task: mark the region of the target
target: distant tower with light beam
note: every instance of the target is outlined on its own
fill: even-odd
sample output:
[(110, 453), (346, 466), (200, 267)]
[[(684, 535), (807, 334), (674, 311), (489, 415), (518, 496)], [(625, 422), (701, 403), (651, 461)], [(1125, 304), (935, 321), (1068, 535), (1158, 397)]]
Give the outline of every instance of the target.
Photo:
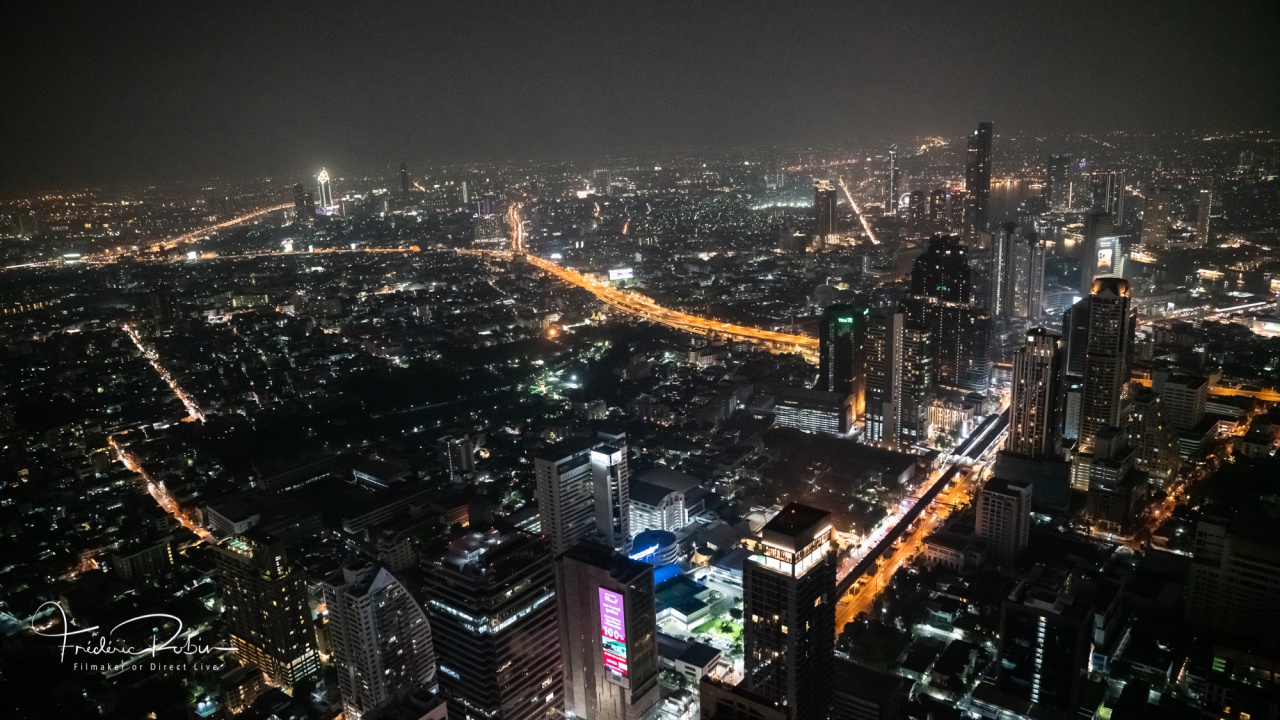
[(329, 208), (334, 206), (330, 181), (330, 177), (326, 169), (322, 169), (317, 177), (318, 187), (318, 197), (319, 203), (322, 208)]

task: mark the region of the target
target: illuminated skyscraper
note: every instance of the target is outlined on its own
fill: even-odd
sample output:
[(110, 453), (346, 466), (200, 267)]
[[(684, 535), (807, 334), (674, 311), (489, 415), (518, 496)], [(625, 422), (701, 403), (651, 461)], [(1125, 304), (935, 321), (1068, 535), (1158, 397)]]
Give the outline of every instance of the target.
[(565, 683), (564, 707), (566, 718), (588, 720), (652, 720), (658, 716), (660, 695), (653, 566), (627, 558), (604, 546), (589, 541), (578, 544), (555, 560), (555, 579)]
[(1208, 188), (1203, 188), (1199, 191), (1198, 198), (1196, 232), (1198, 246), (1203, 247), (1207, 246), (1209, 239), (1211, 214), (1212, 210), (1212, 191)]
[(1088, 299), (1088, 329), (1083, 382), (1083, 392), (1078, 450), (1083, 453), (1091, 452), (1099, 432), (1106, 427), (1123, 428), (1128, 416), (1129, 385), (1132, 357), (1132, 347), (1136, 324), (1136, 314), (1131, 304), (1128, 282), (1120, 278), (1102, 278), (1095, 280)]
[(1043, 311), (1044, 276), (1045, 270), (1045, 248), (1035, 231), (1027, 231), (1013, 223), (1004, 223), (994, 235), (991, 250), (990, 301), (989, 306), (995, 318), (1003, 320), (1019, 318), (1035, 321), (1039, 319)]
[(237, 659), (244, 664), (260, 668), (272, 682), (291, 688), (299, 682), (319, 673), (315, 631), (304, 576), (289, 563), (282, 541), (250, 532), (249, 536), (231, 536), (217, 544), (218, 584), (222, 592), (225, 618)]
[(896, 144), (889, 146), (888, 155), (888, 180), (887, 185), (888, 195), (886, 201), (886, 214), (892, 214), (897, 212), (899, 204), (900, 182), (899, 170), (897, 162), (898, 146)]
[(1073, 163), (1072, 159), (1064, 155), (1056, 154), (1049, 156), (1047, 166), (1047, 198), (1050, 211), (1063, 212), (1070, 209), (1070, 196), (1071, 192), (1070, 181), (1071, 167)]
[(1009, 431), (1008, 452), (1027, 457), (1042, 459), (1056, 455), (1059, 417), (1058, 404), (1061, 394), (1062, 359), (1061, 354), (1062, 338), (1041, 328), (1034, 328), (1027, 333), (1026, 344), (1014, 357)]
[(509, 528), (467, 534), (450, 542), (446, 553), (425, 565), (424, 594), (439, 665), (440, 695), (448, 702), (450, 717), (502, 718), (512, 720), (538, 720), (560, 717), (563, 700), (563, 675), (553, 567), (544, 538)]
[(334, 664), (337, 670), (346, 720), (361, 720), (369, 714), (421, 689), (434, 687), (436, 679), (436, 661), (430, 624), (422, 607), (389, 571), (374, 564), (353, 558), (323, 581), (321, 587), (328, 616)]
[(610, 436), (601, 433), (604, 441), (591, 449), (590, 454), (596, 526), (597, 533), (605, 544), (620, 552), (625, 552), (629, 549), (630, 537), (630, 494), (629, 490), (630, 476), (627, 457), (628, 451), (625, 434)]
[(400, 165), (400, 179), (402, 194), (402, 201), (407, 204), (409, 196), (409, 190), (410, 184), (407, 163), (403, 162)]
[(819, 243), (825, 243), (834, 239), (837, 234), (837, 188), (827, 181), (823, 180), (814, 183), (815, 197), (816, 235)]
[(1143, 247), (1149, 250), (1159, 250), (1167, 248), (1169, 240), (1168, 236), (1171, 204), (1169, 191), (1154, 189), (1147, 194), (1144, 206), (1140, 240)]
[(543, 451), (534, 457), (536, 489), (542, 532), (548, 539), (552, 556), (560, 554), (594, 531), (594, 509), (591, 453), (588, 445), (557, 445)]
[(865, 306), (839, 304), (828, 307), (824, 312), (820, 332), (820, 390), (854, 395), (854, 413), (859, 414), (863, 413), (865, 386), (865, 336), (869, 311)]
[(1120, 170), (1110, 172), (1094, 172), (1089, 175), (1089, 181), (1091, 196), (1091, 208), (1104, 212), (1112, 216), (1117, 226), (1123, 226), (1125, 221), (1125, 173)]
[(317, 197), (321, 208), (325, 210), (334, 206), (329, 174), (326, 169), (322, 169), (317, 177), (318, 187), (318, 193)]
[(991, 160), (993, 128), (991, 122), (980, 122), (967, 143), (966, 184), (965, 188), (968, 198), (965, 215), (964, 236), (966, 241), (972, 243), (976, 241), (979, 233), (988, 231), (988, 221), (991, 171)]
[(833, 530), (830, 512), (792, 502), (764, 527), (758, 553), (751, 556), (743, 568), (745, 685), (749, 691), (786, 706), (791, 720), (826, 720), (832, 694), (832, 667), (834, 652), (836, 563), (832, 546)]
[(1106, 277), (1124, 277), (1124, 261), (1123, 248), (1112, 216), (1098, 209), (1085, 214), (1083, 234), (1084, 245), (1081, 257), (1080, 291), (1082, 296), (1087, 294), (1091, 291), (1095, 279)]
[(895, 447), (898, 441), (900, 426), (902, 380), (901, 376), (903, 345), (904, 317), (902, 313), (876, 309), (868, 318), (866, 346), (866, 361), (867, 369), (864, 441), (871, 444)]
[(983, 488), (977, 499), (976, 512), (975, 534), (986, 542), (999, 562), (1006, 563), (1015, 559), (1026, 547), (1028, 542), (1033, 488), (1029, 482), (993, 477)]

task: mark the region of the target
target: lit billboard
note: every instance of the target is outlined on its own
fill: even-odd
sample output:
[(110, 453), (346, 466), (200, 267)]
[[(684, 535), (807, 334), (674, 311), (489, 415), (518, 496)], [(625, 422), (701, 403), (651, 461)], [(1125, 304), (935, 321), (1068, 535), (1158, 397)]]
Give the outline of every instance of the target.
[(628, 673), (626, 638), (626, 629), (624, 611), (624, 600), (622, 594), (600, 587), (599, 592), (600, 626), (603, 652), (603, 663), (605, 667), (625, 677)]
[(635, 276), (632, 268), (622, 268), (620, 269), (612, 269), (608, 271), (608, 276), (610, 281), (630, 280)]

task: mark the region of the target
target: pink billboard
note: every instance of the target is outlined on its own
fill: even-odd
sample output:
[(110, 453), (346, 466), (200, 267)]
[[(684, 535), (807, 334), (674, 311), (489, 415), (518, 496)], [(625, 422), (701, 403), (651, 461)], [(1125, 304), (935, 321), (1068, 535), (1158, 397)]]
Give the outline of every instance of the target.
[(626, 641), (626, 628), (624, 610), (624, 600), (622, 594), (600, 587), (599, 595), (600, 623), (604, 666), (624, 676), (628, 675)]

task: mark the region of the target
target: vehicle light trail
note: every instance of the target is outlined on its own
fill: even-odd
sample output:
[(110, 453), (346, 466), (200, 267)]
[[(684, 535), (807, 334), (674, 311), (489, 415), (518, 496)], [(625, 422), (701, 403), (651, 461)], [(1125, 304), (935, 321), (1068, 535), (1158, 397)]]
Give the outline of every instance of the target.
[(624, 313), (682, 331), (700, 335), (713, 334), (760, 344), (775, 352), (799, 353), (810, 362), (818, 362), (819, 340), (811, 336), (785, 333), (715, 321), (664, 307), (644, 295), (590, 280), (578, 271), (563, 267), (527, 251), (522, 220), (520, 216), (521, 203), (513, 203), (508, 210), (508, 220), (511, 226), (512, 247), (510, 252), (497, 251), (463, 250), (459, 252), (509, 258), (518, 254), (523, 256), (530, 264), (567, 283), (586, 289), (607, 305)]
[(875, 236), (869, 223), (854, 200), (848, 187), (844, 179), (840, 178), (839, 184), (856, 216), (859, 220), (863, 228), (871, 242), (877, 245), (881, 243)]
[(146, 346), (134, 328), (128, 324), (124, 324), (123, 329), (156, 371), (169, 386), (174, 395), (183, 403), (187, 410), (190, 418), (204, 422), (205, 415), (193, 398), (181, 388), (171, 374), (160, 363), (158, 353), (153, 349)]

